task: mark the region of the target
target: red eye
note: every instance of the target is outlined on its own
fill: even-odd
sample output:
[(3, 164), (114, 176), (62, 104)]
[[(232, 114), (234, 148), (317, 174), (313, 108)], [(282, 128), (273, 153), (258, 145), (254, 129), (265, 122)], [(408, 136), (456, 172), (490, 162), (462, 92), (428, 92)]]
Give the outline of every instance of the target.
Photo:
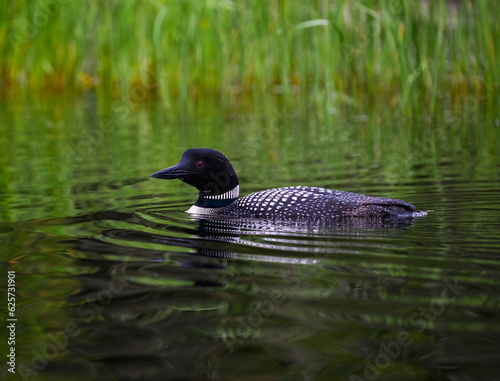
[(200, 168), (204, 166), (204, 163), (202, 161), (198, 161), (196, 164), (197, 167)]

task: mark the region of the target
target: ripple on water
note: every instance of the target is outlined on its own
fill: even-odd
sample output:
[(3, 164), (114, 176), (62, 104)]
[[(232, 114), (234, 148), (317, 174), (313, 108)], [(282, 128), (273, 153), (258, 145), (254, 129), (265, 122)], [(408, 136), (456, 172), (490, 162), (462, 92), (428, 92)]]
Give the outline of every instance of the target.
[[(500, 353), (493, 344), (500, 340), (498, 325), (500, 263), (498, 182), (466, 183), (448, 180), (427, 185), (424, 195), (411, 184), (402, 186), (405, 193), (418, 195), (418, 204), (431, 211), (427, 217), (403, 220), (355, 219), (311, 224), (300, 221), (255, 220), (219, 218), (199, 219), (182, 212), (190, 206), (190, 196), (159, 198), (155, 195), (130, 198), (125, 210), (104, 210), (62, 218), (29, 220), (1, 230), (13, 249), (12, 260), (22, 263), (25, 274), (31, 274), (31, 292), (25, 291), (26, 308), (35, 319), (53, 319), (77, 324), (80, 333), (72, 339), (64, 359), (57, 359), (49, 365), (58, 372), (77, 366), (97, 374), (108, 374), (111, 379), (154, 379), (168, 371), (172, 378), (237, 378), (244, 374), (249, 379), (280, 379), (285, 374), (310, 374), (343, 379), (364, 373), (366, 360), (375, 363), (388, 344), (400, 352), (381, 373), (402, 374), (407, 379), (448, 378), (448, 369), (459, 369), (464, 378), (475, 371), (478, 377), (497, 370), (495, 359)], [(61, 304), (55, 316), (53, 305), (37, 302), (45, 295)], [(15, 256), (15, 245), (23, 245), (23, 255)], [(387, 196), (401, 197), (399, 189)]]

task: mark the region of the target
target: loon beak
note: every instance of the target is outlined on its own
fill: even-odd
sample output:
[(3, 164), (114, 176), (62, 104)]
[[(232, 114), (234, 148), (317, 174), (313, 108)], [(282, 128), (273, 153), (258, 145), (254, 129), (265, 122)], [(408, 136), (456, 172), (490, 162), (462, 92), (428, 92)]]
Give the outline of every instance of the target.
[(178, 164), (171, 167), (166, 168), (152, 174), (148, 176), (150, 177), (164, 179), (179, 179), (181, 180), (189, 173), (185, 170), (180, 168)]

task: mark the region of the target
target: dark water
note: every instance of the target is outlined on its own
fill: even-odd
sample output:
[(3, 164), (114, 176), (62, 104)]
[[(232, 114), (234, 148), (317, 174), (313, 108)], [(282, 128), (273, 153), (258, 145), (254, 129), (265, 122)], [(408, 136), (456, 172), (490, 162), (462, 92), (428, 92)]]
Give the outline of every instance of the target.
[[(367, 143), (363, 125), (345, 123), (346, 132), (337, 152), (322, 140), (321, 149), (314, 146), (314, 131), (287, 141), (287, 135), (307, 119), (277, 128), (276, 136), (255, 137), (256, 150), (249, 150), (250, 128), (262, 122), (228, 121), (226, 128), (204, 131), (215, 123), (213, 119), (195, 121), (199, 126), (173, 130), (157, 128), (153, 113), (127, 121), (129, 127), (97, 134), (96, 124), (82, 112), (72, 130), (65, 127), (72, 118), (37, 112), (15, 120), (15, 128), (3, 138), (2, 206), (0, 228), (3, 284), (9, 270), (16, 270), (16, 376), (8, 373), (6, 364), (1, 364), (2, 379), (59, 380), (200, 380), (494, 380), (500, 372), (500, 181), (498, 129), (485, 135), (475, 132), (475, 140), (467, 150), (467, 138), (445, 139), (436, 134), (412, 143), (413, 152), (404, 151), (404, 137), (393, 138), (394, 145)], [(311, 185), (404, 199), (429, 212), (427, 217), (400, 221), (358, 220), (309, 225), (292, 221), (196, 220), (184, 213), (196, 198), (196, 191), (179, 182), (150, 179), (146, 175), (176, 162), (185, 147), (210, 146), (228, 153), (240, 174), (241, 193), (282, 185)], [(381, 141), (389, 140), (393, 130), (382, 132)], [(214, 144), (224, 131), (232, 134)], [(6, 335), (0, 347), (7, 354)]]

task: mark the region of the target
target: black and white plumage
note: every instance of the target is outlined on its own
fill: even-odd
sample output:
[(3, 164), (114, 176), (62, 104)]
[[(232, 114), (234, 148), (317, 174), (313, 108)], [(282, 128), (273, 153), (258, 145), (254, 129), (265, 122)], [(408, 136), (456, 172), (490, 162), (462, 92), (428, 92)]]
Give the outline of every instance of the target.
[(237, 176), (228, 159), (220, 152), (212, 149), (202, 148), (185, 150), (178, 164), (154, 173), (151, 177), (166, 179), (179, 179), (199, 189), (199, 196), (197, 201), (187, 212), (195, 214), (226, 215), (245, 217), (312, 218), (316, 219), (350, 217), (415, 217), (426, 216), (426, 212), (416, 211), (414, 206), (402, 200), (367, 196), (359, 194), (314, 187), (299, 186), (293, 187), (275, 188), (253, 193), (239, 199), (239, 184)]

